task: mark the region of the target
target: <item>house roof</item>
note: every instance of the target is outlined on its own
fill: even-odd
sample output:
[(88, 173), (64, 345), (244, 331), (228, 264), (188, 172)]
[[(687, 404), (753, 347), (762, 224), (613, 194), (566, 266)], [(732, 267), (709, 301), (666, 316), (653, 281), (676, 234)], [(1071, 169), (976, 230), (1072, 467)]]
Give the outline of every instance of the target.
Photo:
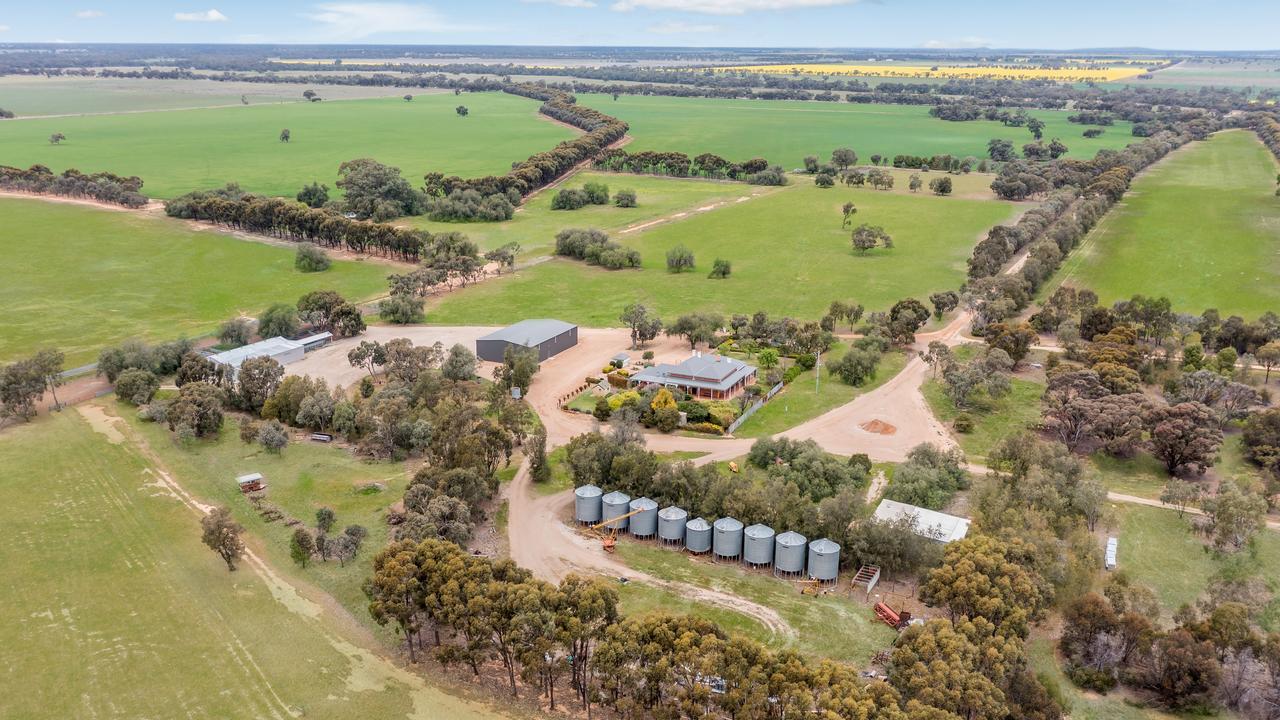
[(663, 385), (675, 385), (713, 390), (727, 390), (756, 372), (756, 368), (736, 359), (719, 355), (694, 355), (678, 364), (660, 364), (643, 370), (631, 376), (632, 382), (638, 384), (653, 383)]
[(895, 522), (907, 516), (914, 517), (914, 530), (917, 535), (945, 543), (963, 539), (967, 534), (970, 524), (968, 519), (886, 499), (880, 502), (873, 515), (878, 522)]
[(527, 319), (480, 337), (480, 341), (491, 340), (502, 341), (526, 347), (533, 347), (575, 328), (577, 325), (554, 319)]
[(238, 368), (245, 361), (253, 358), (266, 356), (271, 357), (302, 348), (304, 344), (277, 336), (215, 354), (209, 357), (213, 362)]

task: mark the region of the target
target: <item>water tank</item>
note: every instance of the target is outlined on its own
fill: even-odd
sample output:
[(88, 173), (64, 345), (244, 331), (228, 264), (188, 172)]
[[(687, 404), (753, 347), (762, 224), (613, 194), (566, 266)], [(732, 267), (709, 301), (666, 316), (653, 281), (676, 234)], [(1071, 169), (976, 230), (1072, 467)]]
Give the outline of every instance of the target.
[(585, 485), (575, 489), (575, 520), (580, 523), (589, 524), (594, 524), (601, 521), (602, 505), (601, 499), (602, 495), (601, 489), (593, 485)]
[(774, 538), (775, 534), (772, 528), (761, 524), (757, 524), (747, 527), (744, 531), (744, 537), (743, 556), (745, 561), (753, 565), (768, 565), (772, 563), (774, 554)]
[[(630, 497), (623, 493), (615, 491), (604, 495), (601, 500), (602, 504), (602, 522), (628, 514), (629, 510)], [(623, 519), (606, 525), (606, 528), (627, 529), (627, 520)]]
[(704, 518), (696, 518), (686, 523), (685, 532), (685, 548), (694, 553), (705, 553), (712, 549), (712, 527)]
[(811, 578), (822, 581), (836, 581), (839, 572), (840, 546), (826, 537), (810, 542), (808, 554), (808, 573)]
[(658, 536), (664, 543), (682, 544), (684, 540), (686, 524), (688, 517), (688, 512), (676, 506), (671, 506), (658, 511)]
[(631, 501), (629, 505), (630, 511), (638, 513), (629, 519), (629, 531), (634, 536), (644, 538), (650, 537), (656, 534), (658, 518), (658, 503), (646, 497), (642, 497)]
[(802, 573), (805, 566), (805, 551), (807, 540), (803, 535), (790, 531), (775, 536), (774, 562), (775, 572), (796, 573)]
[(725, 517), (716, 521), (713, 526), (713, 552), (717, 557), (730, 558), (736, 558), (741, 555), (743, 543), (743, 523), (731, 517)]

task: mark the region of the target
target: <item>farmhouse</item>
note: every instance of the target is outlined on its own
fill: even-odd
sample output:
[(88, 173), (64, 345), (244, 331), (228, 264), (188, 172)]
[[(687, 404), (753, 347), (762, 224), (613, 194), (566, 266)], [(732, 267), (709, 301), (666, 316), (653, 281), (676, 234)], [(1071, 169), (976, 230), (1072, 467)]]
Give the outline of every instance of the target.
[(476, 340), (476, 354), (480, 359), (492, 362), (503, 362), (507, 347), (537, 350), (539, 361), (544, 361), (576, 345), (578, 338), (578, 326), (569, 323), (552, 319), (528, 319), (484, 336)]
[(299, 360), (307, 353), (328, 343), (332, 336), (326, 332), (295, 340), (291, 340), (277, 336), (211, 355), (208, 359), (217, 364), (229, 367), (234, 375), (244, 361), (251, 359), (268, 356), (283, 365)]
[(905, 517), (914, 517), (914, 525), (913, 529), (916, 534), (945, 544), (962, 539), (967, 535), (970, 524), (968, 519), (886, 499), (880, 502), (873, 515), (875, 521), (889, 523), (896, 522)]
[(697, 351), (692, 356), (676, 365), (660, 364), (643, 370), (631, 376), (628, 383), (633, 387), (652, 384), (677, 389), (695, 397), (713, 399), (724, 399), (733, 397), (755, 382), (757, 368), (735, 359), (719, 355), (704, 355)]

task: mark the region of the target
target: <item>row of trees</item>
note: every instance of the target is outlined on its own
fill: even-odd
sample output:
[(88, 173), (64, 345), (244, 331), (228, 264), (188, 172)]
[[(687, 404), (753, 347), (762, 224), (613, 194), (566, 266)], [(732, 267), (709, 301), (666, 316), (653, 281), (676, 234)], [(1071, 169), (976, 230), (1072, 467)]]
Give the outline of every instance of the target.
[(144, 181), (135, 176), (123, 177), (107, 172), (85, 174), (72, 168), (57, 174), (44, 165), (34, 165), (25, 170), (16, 167), (0, 166), (0, 190), (81, 198), (86, 198), (101, 202), (121, 205), (130, 208), (140, 208), (147, 204), (148, 198), (140, 193)]
[(773, 167), (764, 158), (755, 158), (739, 163), (735, 163), (712, 153), (704, 153), (691, 158), (684, 153), (671, 151), (643, 151), (630, 153), (619, 148), (610, 148), (596, 158), (595, 167), (609, 171), (682, 177), (699, 177), (736, 180), (763, 185), (781, 185), (786, 183), (781, 168)]

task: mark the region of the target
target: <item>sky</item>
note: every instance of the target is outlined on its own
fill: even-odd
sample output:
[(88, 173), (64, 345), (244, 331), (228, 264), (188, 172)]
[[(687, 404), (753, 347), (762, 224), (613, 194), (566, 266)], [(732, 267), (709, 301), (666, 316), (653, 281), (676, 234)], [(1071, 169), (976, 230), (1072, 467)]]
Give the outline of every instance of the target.
[(459, 0), (362, 2), (358, 0), (42, 0), (35, 2), (0, 0), (0, 44), (15, 42), (325, 43), (811, 47), (969, 48), (974, 47), (1056, 49), (1135, 46), (1187, 50), (1264, 50), (1280, 48), (1280, 0), (1076, 0), (1070, 3), (1033, 3), (1022, 0)]

